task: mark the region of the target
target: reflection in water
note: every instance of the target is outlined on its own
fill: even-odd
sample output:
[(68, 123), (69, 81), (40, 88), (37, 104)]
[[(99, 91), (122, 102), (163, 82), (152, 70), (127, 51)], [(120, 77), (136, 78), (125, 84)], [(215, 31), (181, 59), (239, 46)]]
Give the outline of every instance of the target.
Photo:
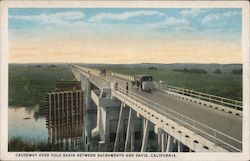
[[(45, 124), (46, 121), (45, 118), (38, 118), (36, 119), (33, 117), (36, 110), (37, 112), (38, 108), (18, 107), (9, 107), (8, 110), (8, 139), (10, 139), (14, 137), (19, 137), (23, 139), (24, 140), (34, 142), (47, 142), (48, 134), (47, 135), (47, 130)], [(25, 118), (29, 118), (30, 119), (25, 119)]]

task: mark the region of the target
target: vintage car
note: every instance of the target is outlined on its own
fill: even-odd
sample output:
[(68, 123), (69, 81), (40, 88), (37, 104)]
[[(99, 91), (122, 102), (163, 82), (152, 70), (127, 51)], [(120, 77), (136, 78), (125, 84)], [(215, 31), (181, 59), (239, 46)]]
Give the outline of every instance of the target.
[(149, 75), (136, 75), (135, 74), (134, 79), (135, 80), (131, 81), (132, 85), (138, 87), (140, 91), (145, 91), (152, 92), (150, 91), (154, 88), (153, 81), (153, 77)]
[(100, 72), (100, 76), (106, 76), (106, 69), (101, 69)]

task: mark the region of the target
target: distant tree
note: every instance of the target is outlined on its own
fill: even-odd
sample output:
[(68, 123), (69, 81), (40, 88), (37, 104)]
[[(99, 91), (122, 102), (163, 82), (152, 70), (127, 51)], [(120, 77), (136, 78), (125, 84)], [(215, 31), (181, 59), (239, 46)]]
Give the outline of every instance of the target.
[(147, 69), (151, 70), (157, 70), (157, 67), (152, 66)]
[(58, 67), (55, 65), (50, 65), (47, 67)]
[(232, 74), (242, 74), (242, 68), (240, 69), (236, 69), (232, 70)]
[(206, 74), (207, 73), (204, 69), (200, 69), (194, 68), (196, 69), (189, 69), (185, 68), (183, 69), (174, 69), (174, 71), (187, 73), (191, 73), (191, 74), (195, 73), (202, 74)]
[(221, 71), (218, 69), (217, 69), (213, 72), (216, 74), (221, 74)]

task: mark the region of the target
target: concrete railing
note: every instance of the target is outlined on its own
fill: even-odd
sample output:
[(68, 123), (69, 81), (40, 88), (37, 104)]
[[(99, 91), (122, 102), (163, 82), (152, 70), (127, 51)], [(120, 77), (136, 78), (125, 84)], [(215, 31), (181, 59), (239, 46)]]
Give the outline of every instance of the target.
[(131, 81), (134, 81), (134, 77), (129, 75), (122, 74), (113, 72), (111, 72), (111, 76), (117, 77), (123, 79)]
[(216, 104), (231, 108), (237, 110), (242, 111), (242, 102), (240, 101), (235, 100), (222, 97), (209, 94), (195, 91), (193, 90), (182, 88), (177, 87), (169, 85), (167, 85), (155, 82), (154, 84), (156, 89), (163, 92), (168, 91), (176, 93), (201, 100)]
[(181, 114), (176, 112), (165, 106), (163, 106), (159, 104), (137, 94), (131, 91), (126, 91), (126, 89), (119, 86), (115, 88), (114, 87), (114, 91), (119, 91), (121, 95), (125, 95), (131, 98), (131, 100), (135, 100), (140, 103), (145, 105), (158, 112), (164, 115), (165, 117), (170, 119), (174, 121), (180, 125), (185, 127), (191, 130), (196, 134), (201, 136), (209, 140), (215, 144), (215, 146), (219, 146), (224, 148), (228, 150), (229, 151), (235, 151), (240, 152), (242, 148), (242, 142), (230, 136), (208, 126), (204, 124), (198, 122)]
[(110, 87), (110, 82), (106, 81), (108, 80), (103, 79), (98, 76), (97, 76), (90, 74), (90, 78), (89, 78), (91, 82), (97, 86), (97, 87), (101, 88), (105, 88)]
[(80, 72), (82, 72), (86, 75), (88, 75), (89, 80), (96, 86), (100, 88), (110, 87), (110, 82), (106, 80), (99, 76), (99, 72), (100, 71), (91, 69), (76, 65), (71, 65), (72, 68)]

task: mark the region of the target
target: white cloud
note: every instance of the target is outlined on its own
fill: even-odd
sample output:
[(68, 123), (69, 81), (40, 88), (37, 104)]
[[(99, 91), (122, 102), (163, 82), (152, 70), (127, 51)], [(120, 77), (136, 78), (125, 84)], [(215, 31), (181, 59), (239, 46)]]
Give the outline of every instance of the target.
[(191, 17), (195, 17), (204, 12), (206, 10), (202, 9), (204, 10), (200, 9), (191, 9), (187, 10), (183, 10), (179, 13), (184, 17), (191, 16)]
[(148, 23), (145, 27), (153, 29), (159, 29), (175, 31), (191, 31), (194, 29), (189, 25), (190, 23), (187, 19), (183, 18), (167, 17), (166, 18), (164, 21), (153, 23)]
[(164, 14), (160, 12), (156, 11), (145, 11), (141, 10), (143, 11), (127, 12), (117, 14), (111, 13), (101, 13), (94, 16), (89, 19), (90, 22), (100, 22), (106, 19), (111, 20), (126, 20), (133, 17), (144, 16), (150, 16), (155, 15), (160, 16), (164, 16)]
[(44, 24), (62, 24), (68, 22), (68, 21), (79, 20), (79, 19), (84, 17), (84, 14), (81, 12), (61, 12), (57, 13), (49, 14), (31, 15), (27, 16), (13, 15), (9, 16), (10, 19), (23, 20), (29, 21), (33, 21), (37, 23)]
[(172, 17), (167, 17), (165, 21), (164, 20), (164, 24), (169, 26), (182, 25), (188, 25), (189, 23), (189, 21), (187, 19), (183, 18), (179, 19)]
[(210, 14), (204, 17), (202, 21), (202, 24), (204, 24), (208, 23), (212, 21), (216, 21), (226, 17), (232, 17), (230, 16), (240, 15), (241, 13), (242, 12), (234, 11), (230, 11), (228, 12), (222, 13)]
[(206, 16), (205, 16), (203, 20), (202, 21), (203, 24), (207, 23), (211, 21), (218, 20), (221, 18), (221, 14), (210, 14)]
[(229, 11), (231, 12), (227, 12), (223, 13), (223, 16), (228, 17), (238, 15), (242, 14), (241, 13), (237, 11)]

